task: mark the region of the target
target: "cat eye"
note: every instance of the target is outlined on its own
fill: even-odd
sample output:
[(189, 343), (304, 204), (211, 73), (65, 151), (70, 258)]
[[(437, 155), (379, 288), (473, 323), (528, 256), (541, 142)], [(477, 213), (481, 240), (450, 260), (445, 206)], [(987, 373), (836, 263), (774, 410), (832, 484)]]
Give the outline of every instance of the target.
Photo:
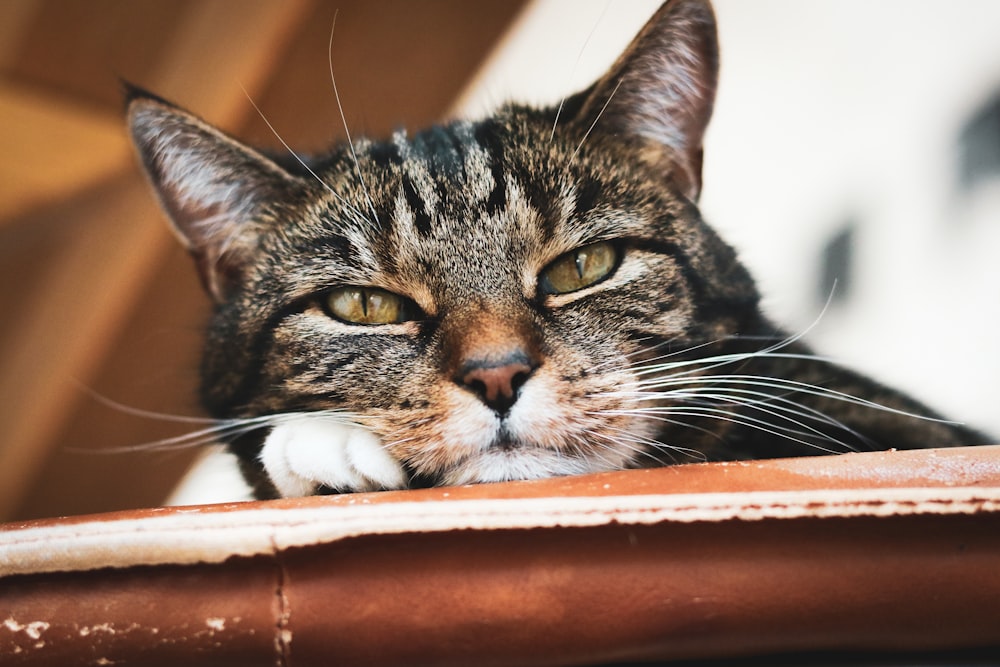
[(548, 294), (563, 294), (576, 291), (597, 283), (610, 275), (617, 265), (618, 251), (611, 242), (597, 242), (574, 250), (561, 256), (541, 272), (539, 284), (542, 292)]
[(327, 311), (336, 318), (349, 323), (369, 325), (399, 323), (412, 319), (414, 308), (408, 300), (400, 296), (378, 288), (348, 286), (332, 290), (325, 296), (325, 306)]

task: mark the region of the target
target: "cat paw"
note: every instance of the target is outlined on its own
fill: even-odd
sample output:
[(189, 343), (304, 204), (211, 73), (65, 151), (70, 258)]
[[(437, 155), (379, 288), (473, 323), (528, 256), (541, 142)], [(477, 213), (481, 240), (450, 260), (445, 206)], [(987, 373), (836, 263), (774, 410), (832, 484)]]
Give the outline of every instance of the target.
[(283, 497), (299, 497), (314, 494), (320, 486), (326, 486), (340, 492), (371, 491), (405, 488), (406, 475), (401, 464), (386, 452), (379, 438), (369, 430), (330, 417), (314, 416), (303, 416), (291, 419), (275, 427), (265, 439), (259, 459), (273, 484)]

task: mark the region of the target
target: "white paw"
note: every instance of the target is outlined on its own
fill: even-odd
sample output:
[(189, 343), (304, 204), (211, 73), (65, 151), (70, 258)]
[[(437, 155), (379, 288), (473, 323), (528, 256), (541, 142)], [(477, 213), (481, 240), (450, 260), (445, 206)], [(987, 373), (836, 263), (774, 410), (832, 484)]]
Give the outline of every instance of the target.
[(378, 437), (368, 430), (333, 417), (318, 415), (290, 418), (273, 429), (265, 440), (259, 458), (273, 484), (283, 497), (311, 496), (321, 484), (343, 492), (366, 491), (403, 488), (406, 484), (406, 476), (400, 463), (387, 454)]

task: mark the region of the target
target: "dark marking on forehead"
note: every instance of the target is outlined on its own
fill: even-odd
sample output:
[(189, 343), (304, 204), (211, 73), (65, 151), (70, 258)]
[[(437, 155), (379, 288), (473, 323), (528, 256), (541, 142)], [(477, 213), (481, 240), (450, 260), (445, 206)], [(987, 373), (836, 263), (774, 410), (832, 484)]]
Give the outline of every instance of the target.
[(403, 176), (401, 186), (407, 204), (414, 216), (414, 225), (419, 235), (426, 238), (431, 235), (432, 229), (431, 218), (425, 203), (418, 193), (412, 181), (409, 177)]
[(385, 170), (402, 165), (403, 159), (396, 144), (391, 142), (378, 142), (371, 145), (366, 153), (376, 168)]
[(447, 127), (435, 127), (415, 135), (411, 143), (415, 154), (426, 161), (435, 177), (439, 191), (445, 187), (445, 181), (453, 185), (461, 183), (465, 178), (465, 173), (463, 156), (464, 150), (461, 140)]
[(341, 234), (333, 233), (316, 240), (310, 240), (309, 247), (314, 250), (317, 254), (333, 258), (346, 264), (350, 264), (356, 260), (357, 251), (350, 239)]
[(474, 134), (475, 141), (487, 152), (489, 159), (489, 166), (493, 179), (494, 185), (484, 204), (484, 209), (487, 214), (492, 216), (507, 207), (507, 194), (504, 167), (503, 140), (498, 131), (498, 124), (492, 121), (485, 121), (477, 125)]
[(520, 177), (519, 181), (522, 186), (524, 194), (530, 206), (538, 213), (540, 228), (548, 239), (555, 236), (557, 225), (563, 217), (562, 208), (560, 199), (564, 196), (555, 187), (554, 183), (548, 182), (545, 178), (529, 172)]
[(602, 191), (602, 185), (596, 180), (586, 176), (580, 176), (576, 183), (576, 200), (574, 204), (574, 215), (577, 220), (583, 219), (593, 210)]

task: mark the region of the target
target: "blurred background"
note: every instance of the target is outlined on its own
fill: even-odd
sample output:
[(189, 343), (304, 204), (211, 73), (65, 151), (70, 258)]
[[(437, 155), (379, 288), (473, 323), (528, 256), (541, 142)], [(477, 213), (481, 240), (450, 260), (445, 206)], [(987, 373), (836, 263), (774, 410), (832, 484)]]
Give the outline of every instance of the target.
[[(326, 44), (337, 13), (332, 61), (351, 134), (381, 136), (399, 127), (415, 128), (447, 117), (480, 115), (507, 98), (551, 104), (600, 75), (659, 4), (658, 0), (542, 0), (474, 2), (459, 0), (3, 0), (0, 9), (0, 520), (152, 506), (164, 502), (199, 452), (193, 448), (123, 451), (197, 429), (136, 411), (199, 417), (195, 396), (200, 338), (209, 307), (185, 254), (172, 239), (134, 162), (122, 125), (120, 77), (148, 88), (250, 142), (277, 148), (279, 144), (246, 98), (251, 97), (281, 136), (295, 149), (317, 151), (343, 135), (329, 76)], [(760, 283), (769, 312), (795, 332), (804, 331), (819, 350), (907, 390), (951, 415), (1000, 435), (995, 379), (1000, 375), (1000, 352), (994, 344), (1000, 313), (1000, 3), (986, 0), (716, 0), (723, 54), (720, 94), (707, 140), (702, 205), (706, 218), (736, 246)]]

